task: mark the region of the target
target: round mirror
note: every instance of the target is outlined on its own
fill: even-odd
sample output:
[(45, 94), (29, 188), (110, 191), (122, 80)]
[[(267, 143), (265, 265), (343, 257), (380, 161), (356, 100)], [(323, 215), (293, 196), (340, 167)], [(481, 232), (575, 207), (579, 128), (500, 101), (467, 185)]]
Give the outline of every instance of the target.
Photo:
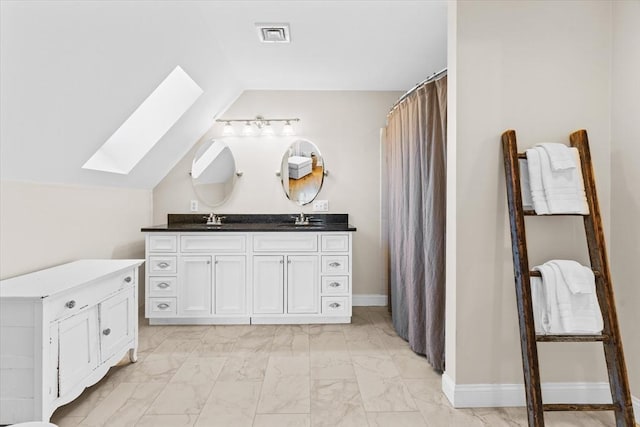
[(192, 164), (191, 172), (192, 182), (196, 193), (199, 199), (207, 205), (212, 207), (220, 205), (226, 201), (231, 195), (236, 179), (236, 169), (235, 160), (233, 154), (229, 148), (224, 142), (216, 140), (208, 140), (197, 151)]
[(280, 174), (283, 188), (288, 198), (301, 206), (310, 203), (317, 195), (322, 187), (324, 176), (324, 162), (319, 150), (315, 144), (306, 140), (297, 140), (292, 143), (284, 154), (282, 161)]

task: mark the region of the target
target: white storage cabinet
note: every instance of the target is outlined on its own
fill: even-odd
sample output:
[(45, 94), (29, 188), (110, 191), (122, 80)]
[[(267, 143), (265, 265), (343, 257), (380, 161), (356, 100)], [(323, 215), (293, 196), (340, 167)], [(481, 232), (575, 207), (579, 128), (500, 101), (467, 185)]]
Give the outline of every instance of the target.
[(0, 425), (31, 421), (47, 421), (56, 408), (73, 400), (86, 388), (99, 380), (128, 353), (131, 362), (136, 361), (137, 339), (137, 296), (138, 268), (144, 260), (82, 260), (6, 280), (0, 281)]

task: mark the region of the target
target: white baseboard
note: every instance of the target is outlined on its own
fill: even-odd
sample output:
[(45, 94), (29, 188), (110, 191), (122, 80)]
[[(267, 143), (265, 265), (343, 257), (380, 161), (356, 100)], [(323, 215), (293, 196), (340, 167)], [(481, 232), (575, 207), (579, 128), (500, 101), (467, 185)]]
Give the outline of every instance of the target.
[(358, 294), (352, 296), (352, 306), (387, 306), (387, 295), (381, 294)]
[[(442, 389), (454, 408), (491, 407), (510, 407), (525, 406), (524, 384), (455, 384), (451, 378), (445, 373), (442, 378)], [(609, 384), (605, 382), (575, 383), (542, 383), (543, 402), (548, 403), (611, 403)]]

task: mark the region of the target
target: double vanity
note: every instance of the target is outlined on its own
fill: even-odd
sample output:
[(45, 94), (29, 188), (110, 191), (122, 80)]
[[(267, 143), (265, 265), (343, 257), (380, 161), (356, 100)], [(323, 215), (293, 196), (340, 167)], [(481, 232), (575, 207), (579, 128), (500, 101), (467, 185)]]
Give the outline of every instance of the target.
[(250, 324), (350, 323), (352, 303), (352, 234), (356, 229), (348, 223), (348, 214), (319, 214), (307, 219), (290, 215), (228, 215), (219, 221), (201, 214), (169, 214), (167, 225), (144, 228), (146, 247), (146, 289), (145, 314), (151, 324)]

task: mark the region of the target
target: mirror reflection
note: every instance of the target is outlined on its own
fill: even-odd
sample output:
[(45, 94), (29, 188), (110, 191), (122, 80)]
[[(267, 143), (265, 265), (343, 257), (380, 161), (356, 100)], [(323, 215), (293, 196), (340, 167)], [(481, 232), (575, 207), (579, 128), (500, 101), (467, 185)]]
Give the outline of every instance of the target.
[(199, 199), (206, 204), (212, 207), (220, 205), (226, 201), (231, 195), (236, 179), (236, 169), (235, 160), (233, 154), (229, 148), (224, 142), (217, 140), (208, 140), (197, 151), (192, 163), (191, 174), (193, 187)]
[(289, 199), (302, 206), (311, 202), (317, 195), (322, 187), (324, 176), (324, 161), (317, 146), (313, 143), (307, 140), (297, 140), (292, 143), (284, 154), (281, 167), (281, 179), (284, 191)]

